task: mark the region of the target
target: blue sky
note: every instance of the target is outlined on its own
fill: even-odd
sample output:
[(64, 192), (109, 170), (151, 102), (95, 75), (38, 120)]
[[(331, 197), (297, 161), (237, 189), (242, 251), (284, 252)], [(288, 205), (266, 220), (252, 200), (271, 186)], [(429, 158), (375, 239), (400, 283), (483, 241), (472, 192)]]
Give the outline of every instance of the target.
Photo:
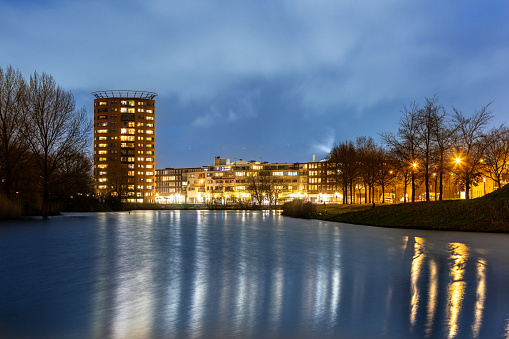
[(411, 102), (423, 103), (425, 98), (436, 94), (449, 112), (453, 106), (468, 114), (491, 101), (495, 124), (507, 122), (509, 114), (509, 1), (441, 1), (375, 0), (244, 0), (189, 1), (157, 0), (152, 1), (44, 0), (0, 0), (0, 67), (15, 66), (27, 77), (35, 71), (50, 73), (60, 85), (74, 93), (78, 106), (85, 106), (92, 118), (93, 91), (115, 89), (156, 91), (156, 168), (210, 165), (214, 156), (274, 162), (310, 162), (313, 154), (322, 159), (335, 143), (368, 134), (376, 139), (379, 133), (396, 130), (402, 106)]

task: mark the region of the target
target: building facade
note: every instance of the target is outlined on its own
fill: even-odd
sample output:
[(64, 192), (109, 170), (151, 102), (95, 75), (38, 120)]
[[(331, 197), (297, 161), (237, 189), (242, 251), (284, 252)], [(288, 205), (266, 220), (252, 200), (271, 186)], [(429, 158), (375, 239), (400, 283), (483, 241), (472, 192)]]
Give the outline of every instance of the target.
[(156, 170), (156, 187), (157, 203), (198, 203), (231, 204), (239, 203), (254, 204), (280, 204), (296, 198), (318, 203), (327, 202), (341, 202), (342, 194), (337, 190), (337, 186), (327, 181), (327, 162), (291, 163), (273, 163), (253, 161), (236, 160), (232, 161), (227, 158), (215, 157), (214, 165), (197, 168), (169, 168)]
[(155, 186), (155, 99), (156, 93), (143, 91), (115, 90), (93, 92), (94, 100), (94, 186), (96, 195), (100, 197), (118, 197), (124, 202), (131, 202), (150, 203), (155, 202), (156, 193)]

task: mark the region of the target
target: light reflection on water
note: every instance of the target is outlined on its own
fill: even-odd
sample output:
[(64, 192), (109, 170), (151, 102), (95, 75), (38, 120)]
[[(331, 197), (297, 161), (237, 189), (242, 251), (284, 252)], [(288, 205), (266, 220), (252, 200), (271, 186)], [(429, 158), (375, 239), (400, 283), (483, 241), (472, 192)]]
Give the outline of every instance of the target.
[(36, 220), (6, 224), (0, 230), (0, 337), (105, 338), (158, 338), (162, 337), (211, 338), (307, 337), (402, 338), (464, 338), (509, 337), (509, 252), (507, 235), (434, 232), (376, 228), (285, 218), (274, 212), (155, 211), (151, 212), (76, 214), (50, 219), (47, 223)]

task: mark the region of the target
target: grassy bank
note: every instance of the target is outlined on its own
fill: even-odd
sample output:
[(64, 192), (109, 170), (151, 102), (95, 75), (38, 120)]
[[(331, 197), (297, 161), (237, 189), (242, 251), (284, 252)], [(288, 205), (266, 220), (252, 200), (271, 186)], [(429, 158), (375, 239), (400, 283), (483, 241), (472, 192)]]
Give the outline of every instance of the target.
[(436, 230), (463, 231), (490, 232), (509, 233), (509, 185), (508, 185), (484, 197), (470, 200), (452, 200), (444, 201), (411, 203), (391, 205), (377, 205), (374, 209), (369, 205), (349, 205), (351, 210), (343, 205), (334, 206), (330, 205), (319, 207), (318, 212), (315, 218), (323, 220), (375, 226), (410, 228)]

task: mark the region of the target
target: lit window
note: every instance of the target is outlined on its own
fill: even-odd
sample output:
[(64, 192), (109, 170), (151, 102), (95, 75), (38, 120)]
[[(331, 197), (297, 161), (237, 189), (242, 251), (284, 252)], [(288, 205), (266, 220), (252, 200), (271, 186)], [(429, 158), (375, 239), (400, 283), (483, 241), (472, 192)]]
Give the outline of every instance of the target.
[(151, 130), (146, 130), (145, 133), (149, 134), (153, 134), (155, 132)]
[(105, 157), (102, 157), (98, 158), (98, 161), (107, 161), (107, 158)]
[(105, 150), (102, 150), (98, 151), (98, 154), (107, 154), (107, 151)]
[(122, 128), (121, 130), (121, 134), (135, 134), (135, 129), (133, 128)]
[(99, 105), (105, 105), (108, 103), (106, 102), (99, 102)]
[(128, 176), (134, 176), (134, 171), (128, 171)]
[(99, 144), (98, 143), (98, 147), (107, 147), (107, 144), (103, 143)]
[(153, 113), (153, 110), (151, 110), (147, 109), (146, 112), (149, 113)]
[(98, 189), (106, 189), (107, 187), (107, 185), (98, 185)]
[(262, 166), (253, 166), (253, 169), (256, 170), (261, 170), (262, 168)]
[(105, 129), (100, 129), (102, 130), (96, 130), (96, 133), (105, 133), (109, 132)]
[(105, 182), (108, 180), (105, 178), (100, 178), (99, 177), (98, 182)]
[(97, 167), (97, 168), (102, 169), (104, 169), (108, 167), (108, 165), (106, 164), (99, 164)]
[(121, 108), (121, 113), (127, 113), (127, 108)]
[(283, 172), (273, 172), (273, 175), (276, 176), (283, 176)]

